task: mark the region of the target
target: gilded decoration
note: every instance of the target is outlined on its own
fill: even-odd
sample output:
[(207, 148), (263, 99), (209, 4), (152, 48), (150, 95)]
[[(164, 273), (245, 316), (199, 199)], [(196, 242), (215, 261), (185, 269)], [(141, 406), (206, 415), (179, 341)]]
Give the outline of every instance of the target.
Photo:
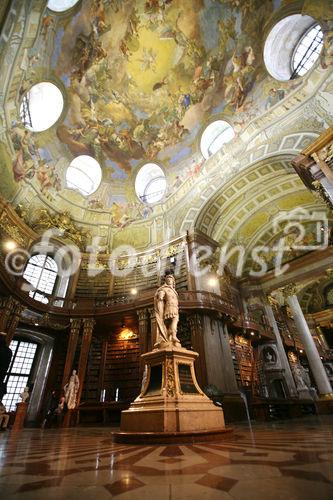
[(0, 217), (0, 229), (16, 242), (24, 248), (28, 245), (28, 239), (18, 225), (14, 224), (12, 220), (9, 219), (7, 213), (3, 212)]
[(40, 232), (50, 229), (58, 229), (63, 237), (67, 238), (77, 245), (81, 249), (85, 248), (90, 236), (90, 233), (79, 228), (73, 220), (69, 212), (67, 211), (58, 214), (51, 214), (47, 209), (40, 209), (37, 213), (35, 219), (32, 223), (32, 228)]
[(174, 371), (173, 360), (171, 359), (167, 359), (166, 362), (166, 369), (167, 385), (166, 383), (167, 395), (169, 397), (174, 397), (175, 395), (175, 376)]
[(296, 284), (292, 283), (291, 283), (282, 288), (283, 297), (287, 299), (287, 298), (297, 294), (297, 288)]

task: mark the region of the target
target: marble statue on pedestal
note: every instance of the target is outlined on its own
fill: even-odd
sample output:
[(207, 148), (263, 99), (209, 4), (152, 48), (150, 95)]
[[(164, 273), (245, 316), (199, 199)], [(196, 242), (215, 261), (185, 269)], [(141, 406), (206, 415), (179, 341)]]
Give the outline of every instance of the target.
[(77, 401), (77, 396), (79, 389), (80, 384), (79, 379), (76, 373), (76, 370), (73, 370), (72, 374), (69, 381), (64, 387), (65, 400), (67, 405), (68, 409), (73, 409), (76, 407)]
[(154, 307), (157, 330), (155, 342), (153, 350), (142, 355), (142, 362), (146, 365), (140, 394), (131, 404), (129, 408), (121, 412), (121, 421), (120, 432), (114, 434), (115, 440), (133, 442), (137, 439), (141, 440), (149, 432), (149, 438), (158, 442), (162, 439), (172, 442), (179, 436), (188, 435), (193, 432), (193, 436), (209, 439), (213, 436), (219, 436), (226, 432), (223, 411), (212, 402), (203, 392), (197, 382), (194, 365), (195, 361), (198, 357), (198, 353), (183, 348), (177, 336), (177, 328), (179, 319), (178, 304), (178, 295), (175, 289), (175, 277), (169, 272), (165, 272), (165, 283), (157, 289), (154, 298)]
[(175, 288), (175, 279), (173, 274), (167, 272), (165, 276), (165, 283), (157, 289), (154, 299), (154, 308), (156, 317), (157, 329), (156, 341), (155, 342), (154, 347), (158, 349), (164, 345), (172, 343), (175, 346), (182, 347), (177, 336), (177, 327), (179, 319), (178, 304), (178, 294)]
[(29, 387), (25, 387), (23, 391), (20, 395), (21, 399), (23, 403), (26, 403), (30, 395), (29, 392)]

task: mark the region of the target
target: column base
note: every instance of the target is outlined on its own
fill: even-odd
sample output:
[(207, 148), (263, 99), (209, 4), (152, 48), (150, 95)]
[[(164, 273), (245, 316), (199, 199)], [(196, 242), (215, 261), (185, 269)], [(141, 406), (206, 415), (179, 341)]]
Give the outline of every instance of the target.
[(319, 401), (328, 401), (333, 400), (333, 391), (332, 393), (320, 394), (318, 396)]
[[(320, 395), (320, 398), (315, 403), (317, 414), (333, 414), (333, 399), (331, 394), (327, 394), (329, 395)], [(330, 397), (325, 397), (325, 396), (329, 396)]]

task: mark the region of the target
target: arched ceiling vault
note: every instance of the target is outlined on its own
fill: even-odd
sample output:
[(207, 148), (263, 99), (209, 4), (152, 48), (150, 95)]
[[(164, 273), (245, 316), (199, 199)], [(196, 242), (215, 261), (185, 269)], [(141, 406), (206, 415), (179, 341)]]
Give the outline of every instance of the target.
[[(283, 236), (283, 225), (276, 224), (276, 218), (285, 214), (288, 221), (289, 213), (296, 209), (301, 209), (310, 214), (316, 211), (323, 212), (330, 220), (333, 216), (328, 212), (327, 207), (305, 188), (303, 184), (290, 165), (290, 156), (279, 156), (259, 163), (249, 167), (224, 186), (214, 195), (201, 213), (197, 221), (196, 228), (204, 232), (215, 240), (219, 242), (220, 246), (229, 245), (231, 249), (235, 245), (240, 245), (244, 248), (246, 257), (245, 270), (250, 270), (253, 263), (251, 253), (255, 247), (266, 246), (273, 248), (275, 243)], [(316, 227), (307, 220), (304, 225), (307, 242), (314, 238)], [(285, 255), (286, 260), (290, 260), (300, 253), (291, 251)], [(272, 265), (274, 261), (272, 252), (268, 251), (267, 262)]]
[(324, 309), (326, 305), (325, 302), (324, 289), (332, 285), (333, 285), (333, 281), (332, 276), (326, 275), (317, 277), (302, 284), (302, 288), (298, 291), (298, 298), (303, 311), (307, 313), (316, 312)]

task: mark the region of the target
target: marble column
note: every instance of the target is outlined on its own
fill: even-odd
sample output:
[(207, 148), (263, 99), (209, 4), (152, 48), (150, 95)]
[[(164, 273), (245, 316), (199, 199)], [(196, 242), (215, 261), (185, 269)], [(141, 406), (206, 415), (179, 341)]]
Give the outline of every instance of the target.
[(294, 319), (297, 328), (307, 356), (312, 373), (317, 385), (320, 396), (324, 398), (333, 398), (333, 391), (315, 344), (296, 295), (296, 287), (294, 284), (290, 284), (283, 289), (283, 293), (292, 312)]
[(95, 324), (95, 320), (91, 318), (83, 318), (83, 327), (81, 348), (80, 353), (78, 367), (78, 374), (80, 385), (77, 397), (77, 406), (79, 405), (83, 387), (85, 379), (86, 372), (88, 359), (92, 337), (93, 329)]
[(77, 345), (80, 330), (82, 321), (79, 317), (78, 319), (70, 319), (70, 329), (67, 347), (67, 351), (64, 369), (63, 374), (62, 385), (62, 389), (69, 380), (73, 367), (73, 362)]
[(199, 314), (194, 314), (188, 317), (191, 334), (191, 344), (194, 351), (198, 352), (199, 356), (195, 362), (195, 369), (198, 382), (201, 387), (207, 386), (207, 372), (205, 356), (204, 338), (204, 334), (202, 320)]
[(281, 364), (284, 370), (285, 380), (287, 384), (289, 391), (291, 397), (297, 397), (298, 395), (297, 389), (295, 383), (290, 366), (283, 343), (277, 323), (274, 314), (273, 309), (269, 301), (269, 296), (268, 301), (264, 304), (266, 316), (275, 336), (277, 349), (280, 358)]
[(144, 368), (144, 363), (141, 357), (141, 355), (147, 352), (148, 352), (148, 313), (147, 309), (140, 309), (136, 311), (138, 316), (139, 322), (139, 327), (138, 329), (139, 337), (140, 359), (139, 357), (140, 363), (140, 374), (142, 375)]

